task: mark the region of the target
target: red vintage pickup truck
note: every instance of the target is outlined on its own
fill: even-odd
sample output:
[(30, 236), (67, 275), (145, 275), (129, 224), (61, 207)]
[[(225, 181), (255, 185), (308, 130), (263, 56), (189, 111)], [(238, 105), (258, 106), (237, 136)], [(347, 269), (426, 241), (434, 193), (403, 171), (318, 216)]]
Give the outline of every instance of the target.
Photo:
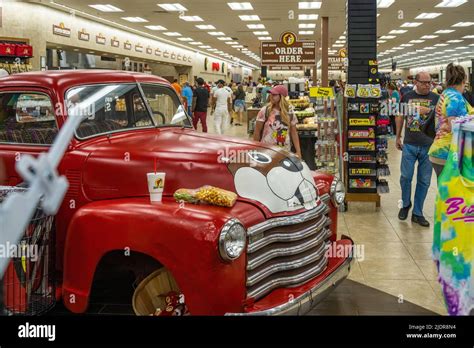
[[(351, 255), (337, 257), (326, 252), (329, 246), (350, 247), (354, 244), (347, 236), (337, 241), (337, 208), (344, 200), (343, 184), (330, 175), (310, 171), (307, 165), (291, 154), (253, 141), (195, 132), (176, 94), (165, 79), (143, 74), (111, 71), (57, 71), (20, 74), (0, 79), (0, 158), (5, 162), (7, 177), (1, 184), (13, 186), (21, 183), (14, 166), (21, 154), (35, 155), (48, 149), (68, 117), (84, 117), (59, 167), (59, 173), (69, 180), (69, 189), (55, 220), (55, 270), (58, 298), (71, 312), (80, 313), (87, 311), (92, 288), (99, 273), (117, 270), (139, 274), (164, 267), (171, 273), (185, 297), (190, 313), (194, 315), (254, 315), (303, 314), (311, 309), (348, 275), (353, 259)], [(237, 193), (238, 201), (232, 208), (177, 203), (172, 194), (179, 188), (196, 188), (205, 185), (212, 185)], [(146, 175), (156, 169), (167, 174), (162, 203), (150, 203)]]

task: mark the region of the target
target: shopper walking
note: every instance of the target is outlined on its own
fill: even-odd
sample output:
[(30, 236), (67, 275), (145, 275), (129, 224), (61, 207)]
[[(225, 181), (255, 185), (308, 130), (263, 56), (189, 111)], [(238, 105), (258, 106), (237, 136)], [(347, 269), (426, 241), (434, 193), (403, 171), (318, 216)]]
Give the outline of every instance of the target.
[[(432, 172), (433, 169), (429, 160), (428, 152), (433, 141), (432, 139), (422, 132), (422, 127), (434, 110), (438, 101), (439, 96), (431, 92), (431, 77), (429, 73), (421, 72), (416, 75), (415, 82), (416, 88), (403, 96), (400, 109), (405, 113), (396, 118), (397, 128), (396, 146), (402, 153), (400, 185), (401, 185), (403, 206), (401, 208), (398, 216), (400, 220), (406, 220), (409, 212), (412, 206), (411, 200), (412, 182), (416, 162), (418, 162), (416, 189), (414, 199), (414, 207), (412, 215), (412, 222), (417, 223), (424, 227), (429, 227), (429, 222), (423, 217), (423, 206), (431, 182)], [(402, 144), (401, 135), (405, 123), (405, 137)]]
[(207, 123), (207, 114), (209, 103), (210, 94), (205, 86), (205, 82), (202, 78), (198, 78), (197, 81), (198, 86), (195, 91), (193, 97), (193, 126), (197, 131), (197, 126), (200, 120), (202, 126), (202, 130), (205, 134), (208, 132)]
[(191, 115), (192, 115), (193, 95), (193, 91), (189, 83), (190, 82), (186, 82), (182, 91), (182, 96), (184, 101), (186, 101), (188, 114)]
[(214, 118), (215, 130), (217, 134), (223, 134), (229, 124), (230, 113), (232, 110), (232, 93), (229, 92), (225, 86), (225, 82), (222, 80), (218, 80), (218, 89), (213, 93), (212, 100), (212, 106), (214, 110)]
[(292, 143), (298, 157), (302, 159), (301, 149), (296, 127), (297, 119), (286, 98), (288, 95), (288, 91), (286, 87), (282, 85), (278, 85), (270, 90), (270, 101), (266, 106), (262, 108), (257, 116), (257, 120), (254, 135), (254, 140), (267, 144), (280, 147), (291, 153)]
[(182, 88), (178, 82), (177, 78), (176, 80), (175, 78), (173, 82), (171, 85), (172, 87), (181, 98), (182, 95)]
[(246, 101), (245, 103), (246, 94), (243, 85), (239, 85), (237, 89), (234, 93), (234, 110), (238, 115), (238, 122), (236, 122), (236, 126), (242, 126), (243, 124), (243, 119), (244, 113), (246, 110)]
[(446, 67), (446, 82), (447, 88), (442, 94), (436, 109), (436, 137), (429, 151), (429, 157), (437, 176), (439, 177), (444, 168), (448, 155), (451, 143), (452, 137), (451, 121), (459, 117), (474, 113), (474, 109), (470, 105), (463, 96), (464, 89), (467, 82), (467, 75), (463, 67), (459, 65), (457, 66), (451, 63)]

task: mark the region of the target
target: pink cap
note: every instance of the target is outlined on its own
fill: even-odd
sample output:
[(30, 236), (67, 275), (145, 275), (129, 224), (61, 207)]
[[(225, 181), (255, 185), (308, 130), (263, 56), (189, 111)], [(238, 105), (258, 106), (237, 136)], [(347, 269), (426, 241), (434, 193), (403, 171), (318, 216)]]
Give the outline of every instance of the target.
[(271, 94), (276, 95), (280, 95), (286, 97), (288, 96), (288, 91), (286, 87), (282, 85), (278, 85), (274, 87), (270, 90), (270, 92)]

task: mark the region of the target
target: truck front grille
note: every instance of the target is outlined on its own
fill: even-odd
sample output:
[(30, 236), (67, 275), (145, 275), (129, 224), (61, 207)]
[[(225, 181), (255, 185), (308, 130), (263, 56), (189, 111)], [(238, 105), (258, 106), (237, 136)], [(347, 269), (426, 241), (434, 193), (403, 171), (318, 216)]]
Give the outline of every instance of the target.
[(331, 221), (327, 215), (329, 211), (329, 202), (319, 200), (317, 207), (310, 211), (294, 216), (271, 219), (248, 229), (247, 264), (247, 297), (258, 300), (277, 288), (298, 286), (319, 275), (326, 269), (328, 261), (326, 251), (331, 233), (329, 228)]

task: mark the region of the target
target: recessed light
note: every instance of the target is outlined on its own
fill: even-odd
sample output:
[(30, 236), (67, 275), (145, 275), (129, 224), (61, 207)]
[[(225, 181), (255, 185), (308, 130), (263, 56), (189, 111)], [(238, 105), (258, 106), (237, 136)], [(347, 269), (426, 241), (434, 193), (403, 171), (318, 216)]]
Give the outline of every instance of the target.
[(380, 8), (387, 8), (391, 6), (395, 1), (396, 0), (378, 0), (377, 3), (377, 7)]
[(257, 15), (240, 15), (239, 18), (243, 21), (260, 21), (260, 17)]
[(187, 37), (185, 38), (178, 38), (178, 40), (185, 42), (191, 42), (194, 40), (191, 38)]
[(158, 31), (166, 30), (168, 29), (164, 27), (159, 25), (152, 25), (150, 26), (146, 26), (144, 27), (151, 30)]
[(94, 5), (89, 5), (89, 7), (90, 7), (103, 12), (125, 12), (119, 8), (109, 4), (96, 4)]
[(254, 31), (253, 33), (257, 36), (268, 36), (269, 34), (269, 32), (267, 31)]
[(314, 33), (314, 31), (299, 31), (299, 35), (313, 35)]
[(197, 45), (195, 46), (199, 45), (202, 45), (204, 43), (200, 42), (190, 42), (191, 45)]
[(443, 47), (448, 46), (450, 45), (443, 43), (439, 43), (441, 44), (436, 44), (433, 46), (439, 47)]
[(403, 24), (402, 23), (401, 27), (417, 27), (423, 24), (424, 23), (418, 22), (407, 22)]
[(431, 50), (436, 49), (436, 47), (424, 47), (425, 50)]
[(210, 49), (206, 49), (211, 52), (215, 52), (218, 51), (217, 49), (213, 48), (208, 48)]
[(388, 33), (390, 34), (402, 34), (407, 32), (407, 30), (393, 30)]
[(347, 42), (344, 40), (336, 40), (335, 43), (340, 44), (344, 44)]
[(399, 46), (403, 47), (410, 47), (414, 45), (415, 44), (403, 44)]
[(379, 40), (376, 42), (381, 43), (385, 43), (388, 41), (383, 40)]
[(456, 30), (439, 30), (434, 33), (436, 34), (448, 34), (453, 32)]
[(454, 49), (458, 50), (469, 49), (469, 47), (462, 46), (464, 47), (457, 47)]
[(217, 39), (221, 41), (232, 41), (232, 38), (230, 37), (218, 37)]
[(415, 18), (416, 19), (433, 19), (438, 17), (439, 16), (443, 14), (441, 13), (422, 13)]
[(319, 15), (317, 14), (299, 14), (298, 19), (301, 20), (317, 20), (319, 17)]
[(201, 17), (197, 16), (180, 16), (179, 18), (182, 20), (189, 22), (200, 22), (204, 21)]
[(474, 39), (474, 35), (466, 35), (468, 36), (464, 36), (463, 39)]
[(198, 47), (204, 49), (211, 48), (211, 46), (206, 45), (202, 45)]
[(457, 7), (467, 2), (467, 0), (443, 0), (442, 2), (435, 6), (436, 7)]
[(209, 32), (208, 34), (212, 35), (213, 36), (225, 36), (225, 33), (221, 32)]
[(299, 29), (314, 29), (316, 28), (316, 24), (312, 23), (300, 23), (299, 25)]
[(229, 42), (224, 42), (229, 45), (235, 45), (239, 43), (235, 41), (227, 41)]
[(236, 48), (242, 48), (245, 46), (241, 45), (234, 45), (231, 47)]
[(259, 40), (264, 41), (271, 41), (272, 39), (272, 38), (268, 36), (269, 37), (258, 37)]
[(381, 36), (380, 39), (387, 40), (396, 38), (396, 36), (390, 35), (383, 35), (385, 36)]
[(176, 32), (165, 32), (164, 35), (172, 37), (174, 37), (183, 36), (180, 33)]
[(311, 9), (320, 9), (322, 4), (322, 2), (317, 1), (314, 1), (310, 2), (299, 2), (299, 9), (306, 9), (304, 10)]
[(156, 4), (160, 7), (167, 11), (172, 12), (176, 12), (187, 11), (187, 8), (186, 8), (182, 5), (178, 3), (166, 3), (164, 4)]
[(250, 2), (231, 2), (227, 5), (233, 10), (253, 10), (253, 7)]
[(438, 35), (425, 35), (420, 38), (422, 39), (433, 39), (439, 37)]
[(263, 24), (250, 24), (246, 26), (250, 29), (265, 29), (265, 25)]
[(122, 19), (133, 23), (147, 22), (149, 21), (140, 17), (122, 17)]
[(333, 47), (343, 47), (346, 45), (340, 44), (333, 44)]
[(461, 22), (457, 23), (451, 26), (454, 27), (466, 27), (473, 26), (474, 24), (474, 22)]
[(413, 40), (409, 41), (409, 43), (422, 43), (426, 41), (424, 40)]
[(465, 41), (463, 40), (448, 40), (447, 43), (459, 43)]
[(197, 28), (203, 30), (215, 30), (216, 28), (212, 25), (196, 25)]

